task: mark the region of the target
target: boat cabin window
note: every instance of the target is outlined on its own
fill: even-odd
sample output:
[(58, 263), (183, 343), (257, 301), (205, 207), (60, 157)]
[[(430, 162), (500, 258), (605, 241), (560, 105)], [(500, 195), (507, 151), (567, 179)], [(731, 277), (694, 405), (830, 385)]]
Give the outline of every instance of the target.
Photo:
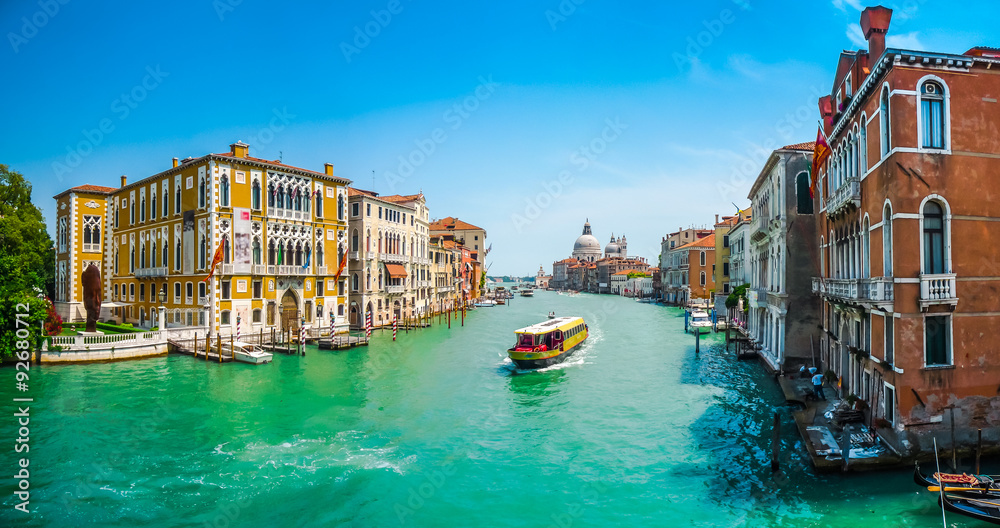
[(536, 346), (535, 339), (534, 341), (535, 336), (531, 334), (520, 334), (518, 345), (521, 346)]

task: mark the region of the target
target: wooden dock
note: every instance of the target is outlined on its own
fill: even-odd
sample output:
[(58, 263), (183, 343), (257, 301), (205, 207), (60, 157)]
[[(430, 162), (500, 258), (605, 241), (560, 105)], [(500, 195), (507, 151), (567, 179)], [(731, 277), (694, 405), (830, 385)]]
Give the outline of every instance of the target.
[(349, 348), (359, 346), (367, 346), (369, 340), (362, 332), (360, 335), (352, 334), (343, 334), (319, 339), (318, 344), (319, 349), (329, 350)]
[(234, 361), (232, 355), (223, 351), (221, 359), (218, 350), (218, 346), (211, 347), (206, 354), (205, 345), (205, 340), (175, 340), (168, 340), (168, 351), (172, 353), (179, 353), (195, 357), (195, 358), (220, 363), (225, 363)]

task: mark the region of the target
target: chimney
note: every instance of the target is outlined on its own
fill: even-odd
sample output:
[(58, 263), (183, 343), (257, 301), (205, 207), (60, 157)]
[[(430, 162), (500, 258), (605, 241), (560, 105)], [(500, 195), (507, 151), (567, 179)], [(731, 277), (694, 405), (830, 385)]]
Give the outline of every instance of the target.
[(325, 174), (329, 176), (333, 176), (334, 174), (334, 165), (331, 163), (325, 163), (324, 166), (325, 170)]
[(715, 214), (715, 224), (718, 224), (719, 222), (719, 215), (717, 214)]
[(882, 55), (885, 50), (885, 37), (890, 25), (892, 10), (881, 6), (866, 8), (862, 13), (860, 21), (862, 31), (868, 43), (869, 50), (870, 64), (874, 65), (874, 61), (878, 59)]
[(832, 96), (828, 95), (820, 98), (818, 101), (819, 112), (823, 119), (824, 134), (828, 136), (831, 131), (833, 111), (832, 110)]
[(230, 145), (232, 155), (237, 158), (246, 158), (248, 153), (248, 145), (239, 140), (235, 143)]
[(122, 175), (121, 178), (121, 187), (124, 188), (127, 184), (127, 177), (126, 175)]
[(172, 167), (175, 168), (178, 166), (178, 159), (177, 157), (173, 157), (172, 160)]

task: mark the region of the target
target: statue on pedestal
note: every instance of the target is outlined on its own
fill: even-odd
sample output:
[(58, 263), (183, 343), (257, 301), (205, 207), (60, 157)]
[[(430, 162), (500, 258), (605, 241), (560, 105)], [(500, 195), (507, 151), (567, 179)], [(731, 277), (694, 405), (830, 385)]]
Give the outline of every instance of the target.
[(102, 283), (99, 269), (92, 264), (86, 268), (82, 274), (83, 298), (84, 306), (87, 315), (85, 332), (96, 332), (96, 323), (100, 315), (102, 300)]

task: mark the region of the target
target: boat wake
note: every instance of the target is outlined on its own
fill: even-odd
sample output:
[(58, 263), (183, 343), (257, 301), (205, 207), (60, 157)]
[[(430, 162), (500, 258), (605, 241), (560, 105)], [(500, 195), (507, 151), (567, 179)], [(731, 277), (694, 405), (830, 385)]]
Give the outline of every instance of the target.
[(314, 473), (319, 470), (338, 467), (354, 470), (388, 469), (403, 476), (406, 469), (413, 461), (413, 457), (400, 458), (397, 454), (395, 446), (370, 447), (371, 437), (359, 431), (341, 431), (332, 438), (302, 438), (297, 435), (290, 440), (279, 444), (270, 444), (262, 442), (250, 442), (242, 450), (234, 448), (234, 452), (226, 453), (217, 448), (216, 454), (231, 455), (250, 463), (279, 477), (304, 471)]

